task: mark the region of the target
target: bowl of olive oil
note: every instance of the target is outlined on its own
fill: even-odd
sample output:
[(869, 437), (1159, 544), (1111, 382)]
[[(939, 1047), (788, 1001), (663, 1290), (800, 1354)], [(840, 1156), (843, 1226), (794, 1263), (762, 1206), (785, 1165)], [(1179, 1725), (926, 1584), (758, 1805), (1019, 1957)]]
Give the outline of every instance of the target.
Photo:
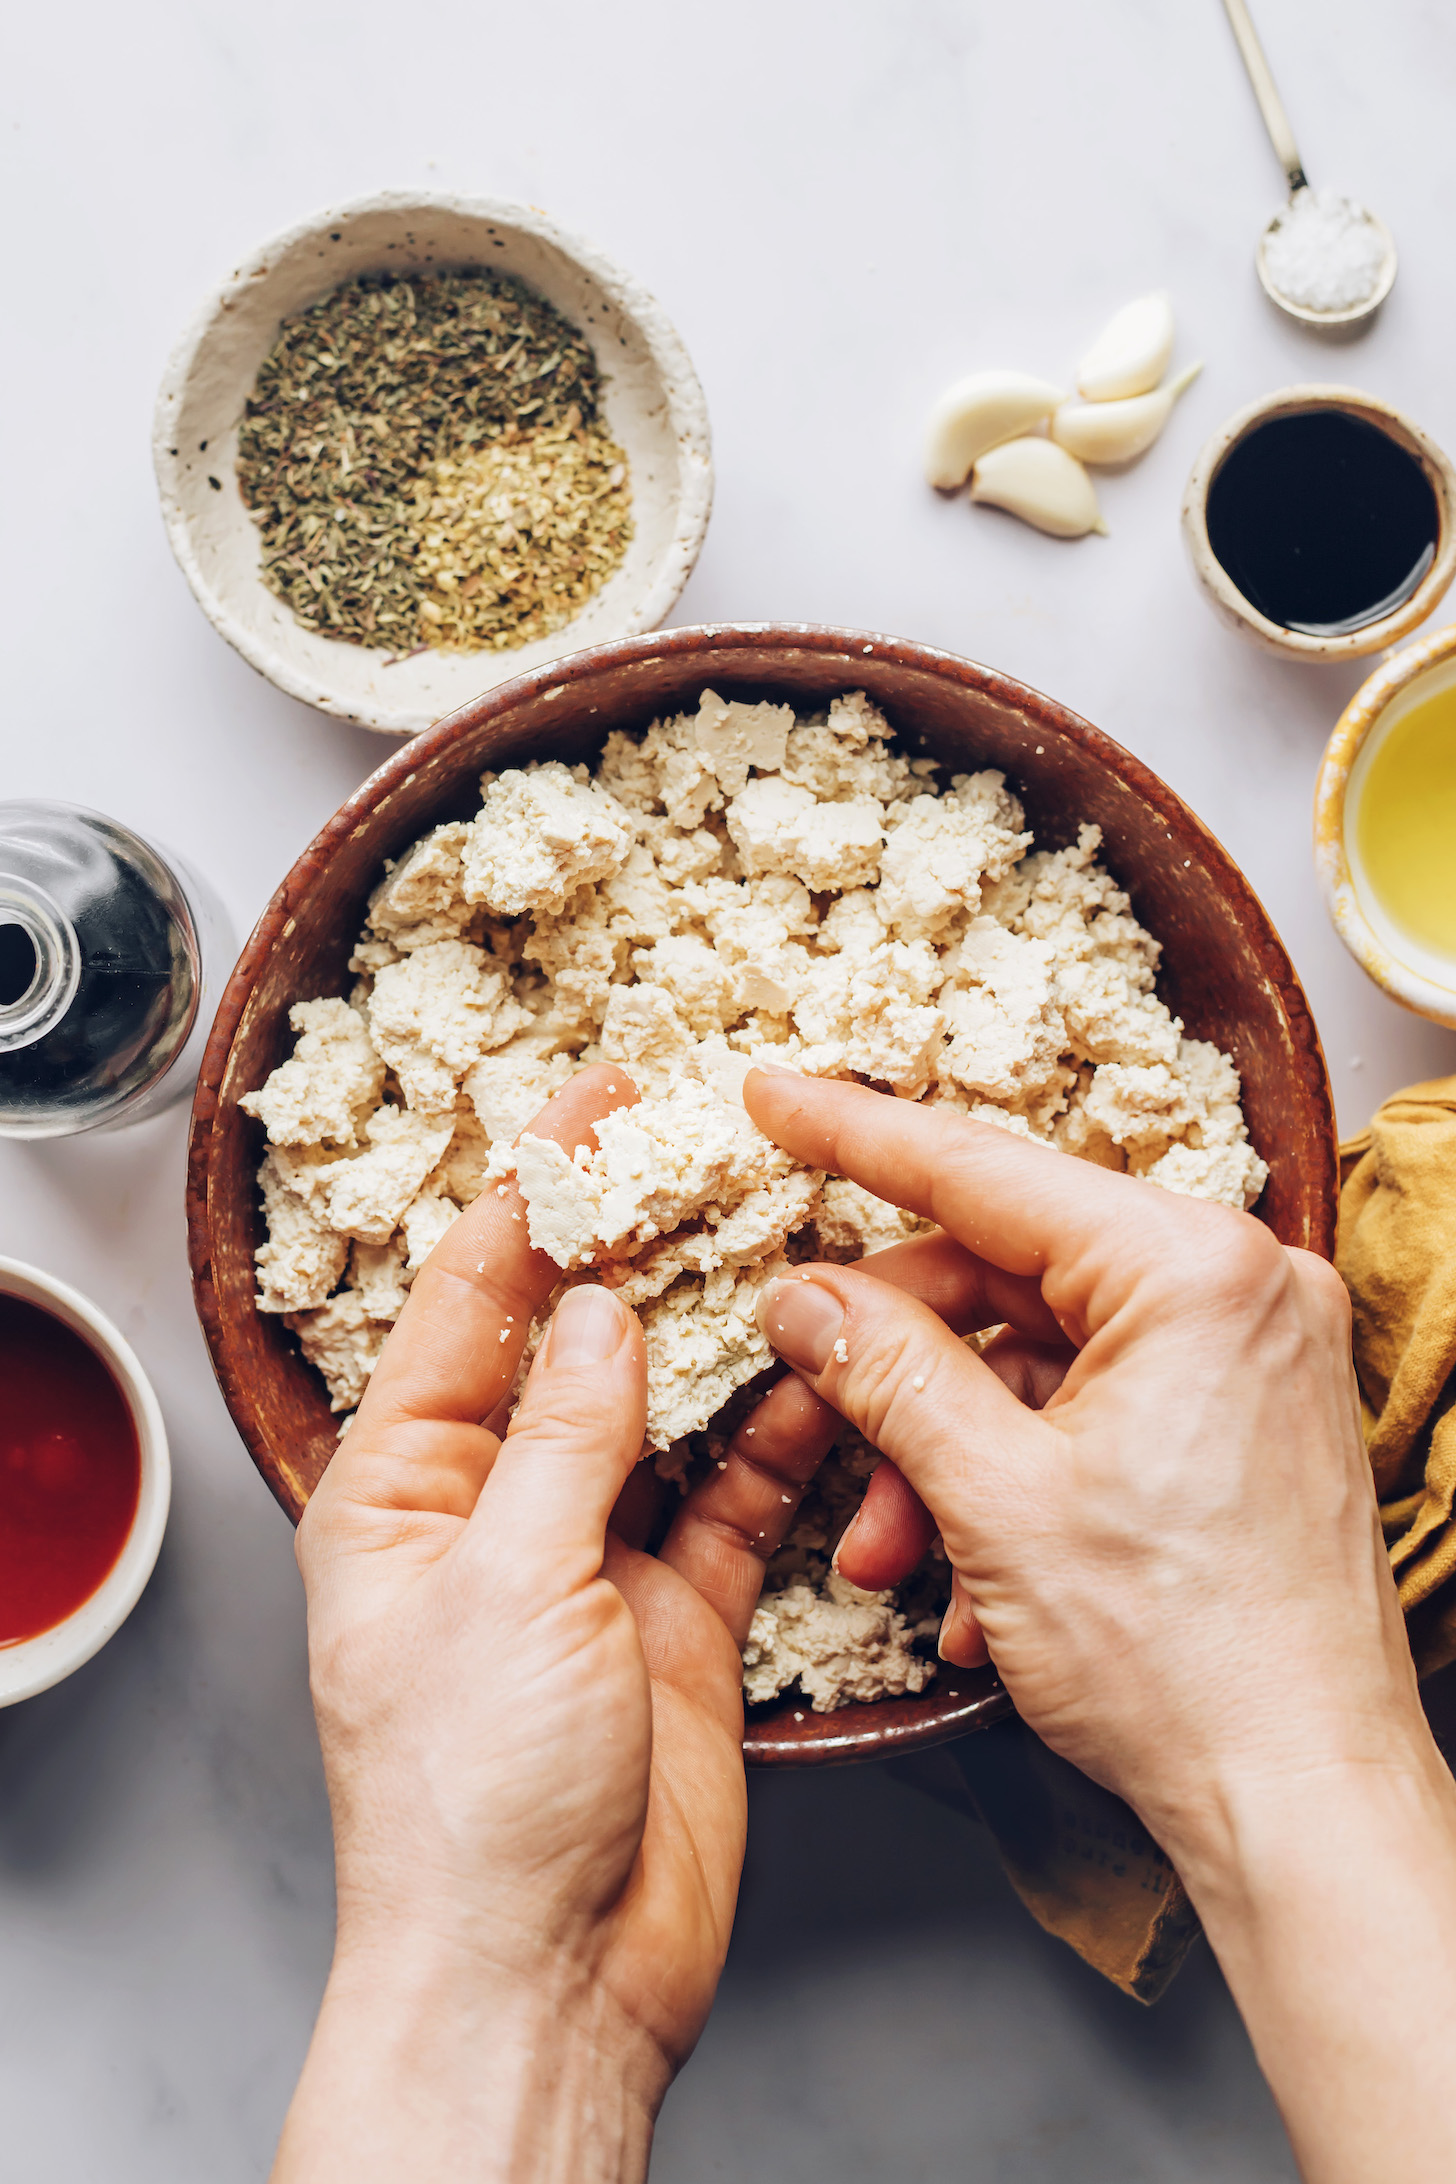
[(1453, 623), (1393, 654), (1363, 685), (1341, 716), (1322, 761), (1316, 792), (1314, 849), (1323, 891), (1336, 931), (1367, 972), (1398, 1001), (1428, 1017), (1456, 1028), (1456, 627)]

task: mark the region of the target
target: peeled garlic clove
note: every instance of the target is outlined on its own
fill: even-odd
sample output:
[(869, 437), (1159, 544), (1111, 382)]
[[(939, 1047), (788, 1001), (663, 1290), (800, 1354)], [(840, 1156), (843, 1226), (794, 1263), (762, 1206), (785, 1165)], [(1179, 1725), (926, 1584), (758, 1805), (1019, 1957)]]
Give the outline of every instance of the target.
[(1066, 399), (1063, 390), (1029, 375), (1011, 371), (990, 371), (967, 375), (947, 389), (931, 411), (926, 440), (925, 469), (929, 484), (944, 489), (959, 488), (980, 456), (998, 444), (1027, 432), (1047, 417)]
[(976, 464), (971, 478), (970, 499), (1004, 509), (1053, 536), (1072, 538), (1094, 531), (1104, 533), (1108, 530), (1100, 511), (1092, 482), (1080, 463), (1057, 443), (1039, 436), (1011, 440), (987, 452)]
[(1089, 401), (1106, 401), (1141, 395), (1157, 387), (1171, 355), (1175, 330), (1167, 292), (1158, 292), (1131, 303), (1115, 315), (1083, 359), (1077, 374), (1078, 391)]
[(1193, 363), (1168, 384), (1144, 395), (1090, 404), (1065, 403), (1054, 413), (1049, 430), (1054, 441), (1082, 462), (1094, 464), (1117, 464), (1129, 462), (1147, 450), (1162, 432), (1176, 400), (1201, 370), (1201, 363)]

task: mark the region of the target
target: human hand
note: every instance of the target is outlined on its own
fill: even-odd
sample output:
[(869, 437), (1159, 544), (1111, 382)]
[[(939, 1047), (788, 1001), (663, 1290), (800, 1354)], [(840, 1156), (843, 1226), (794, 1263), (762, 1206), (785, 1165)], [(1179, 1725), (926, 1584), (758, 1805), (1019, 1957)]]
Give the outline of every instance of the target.
[[(1289, 1692), (1299, 1689), (1309, 1757), (1388, 1749), (1390, 1721), (1416, 1707), (1405, 1638), (1383, 1551), (1360, 1431), (1344, 1286), (1323, 1259), (1284, 1250), (1257, 1220), (1117, 1176), (981, 1124), (851, 1087), (754, 1072), (744, 1090), (756, 1121), (790, 1150), (940, 1223), (944, 1233), (851, 1268), (823, 1267), (765, 1294), (761, 1322), (781, 1355), (894, 1462), (938, 1524), (957, 1582), (944, 1645), (954, 1659), (985, 1643), (1022, 1714), (1055, 1749), (1130, 1801), (1165, 1844), (1201, 1819), (1225, 1771), (1283, 1767), (1290, 1751)], [(904, 1573), (891, 1526), (860, 1516), (840, 1547), (840, 1568), (861, 1583), (872, 1551), (879, 1583)], [(989, 1364), (954, 1337), (956, 1329), (1008, 1323)]]
[[(1219, 1953), (1311, 2184), (1366, 2184), (1377, 2175), (1441, 2184), (1456, 2172), (1456, 2107), (1444, 2047), (1456, 2006), (1456, 1793), (1423, 1719), (1362, 1442), (1344, 1288), (1325, 1261), (1280, 1244), (1252, 1217), (1171, 1195), (968, 1120), (845, 1085), (754, 1071), (743, 1089), (753, 1119), (787, 1149), (939, 1223), (943, 1233), (849, 1267), (800, 1267), (761, 1299), (761, 1325), (802, 1379), (888, 1456), (836, 1557), (851, 1580), (883, 1586), (903, 1574), (937, 1524), (955, 1575), (943, 1646), (952, 1659), (991, 1656), (1023, 1716), (1050, 1745), (1131, 1803), (1177, 1865)], [(1004, 1322), (1009, 1331), (981, 1358), (955, 1334)]]
[[(629, 1534), (646, 1404), (641, 1329), (605, 1289), (578, 1285), (561, 1300), (504, 1440), (504, 1408), (531, 1320), (561, 1277), (530, 1245), (516, 1188), (485, 1192), (449, 1230), (421, 1270), (360, 1408), (299, 1526), (298, 1553), (308, 1595), (312, 1681), (336, 1835), (339, 1943), (318, 2030), (280, 2148), (276, 2180), (564, 2176), (577, 2180), (641, 2175), (660, 2096), (697, 2038), (715, 1990), (733, 1916), (745, 1829), (738, 1611), (733, 1632), (689, 1577), (701, 1565), (735, 1602), (756, 1584), (725, 1512), (680, 1516), (670, 1553), (654, 1560), (607, 1528), (628, 1479), (618, 1521)], [(582, 1072), (531, 1127), (573, 1147), (624, 1093), (621, 1070)]]

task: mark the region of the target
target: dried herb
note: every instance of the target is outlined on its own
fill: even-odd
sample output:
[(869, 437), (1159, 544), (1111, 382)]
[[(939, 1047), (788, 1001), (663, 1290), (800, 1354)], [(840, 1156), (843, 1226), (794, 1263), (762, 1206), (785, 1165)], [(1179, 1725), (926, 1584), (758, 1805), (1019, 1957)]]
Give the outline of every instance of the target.
[(547, 635), (571, 620), (620, 561), (632, 530), (625, 457), (599, 422), (584, 426), (571, 410), (563, 423), (520, 436), (509, 427), (498, 439), (435, 463), (419, 498), (417, 574), (431, 588), (420, 607), (436, 648), (503, 648)]
[[(237, 469), (241, 491), (262, 532), (263, 579), (307, 627), (330, 637), (404, 652), (424, 644), (503, 647), (561, 625), (620, 560), (630, 533), (623, 458), (598, 425), (599, 373), (590, 343), (558, 311), (515, 278), (479, 269), (411, 276), (366, 276), (343, 284), (284, 326), (254, 385), (240, 429)], [(500, 488), (521, 501), (520, 450), (547, 434), (547, 469), (583, 480), (594, 508), (603, 472), (622, 465), (611, 509), (584, 523), (567, 508), (555, 511), (571, 538), (516, 526), (527, 550), (503, 584), (489, 580), (491, 546), (462, 504), (453, 518), (431, 516), (443, 484), (498, 443), (513, 451)], [(477, 607), (458, 612), (459, 595), (475, 576)], [(550, 479), (537, 476), (535, 501), (551, 495)], [(469, 504), (500, 497), (484, 482)], [(452, 537), (464, 559), (450, 560)], [(565, 608), (550, 621), (553, 598)]]

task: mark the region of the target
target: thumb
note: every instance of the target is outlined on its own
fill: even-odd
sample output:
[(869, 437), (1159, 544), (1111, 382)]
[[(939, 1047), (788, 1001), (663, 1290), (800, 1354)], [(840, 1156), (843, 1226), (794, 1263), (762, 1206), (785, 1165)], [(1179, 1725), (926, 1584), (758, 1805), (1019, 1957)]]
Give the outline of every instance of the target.
[(815, 1265), (769, 1284), (758, 1301), (759, 1326), (780, 1356), (894, 1464), (931, 1510), (951, 1560), (969, 1574), (978, 1570), (982, 1541), (1035, 1513), (1039, 1481), (1053, 1460), (1054, 1428), (1024, 1406), (980, 1358), (958, 1340), (927, 1305), (860, 1269)]
[(646, 1404), (646, 1366), (640, 1324), (610, 1291), (590, 1283), (568, 1289), (558, 1304), (499, 1453), (470, 1520), (472, 1530), (498, 1545), (503, 1539), (522, 1565), (552, 1573), (551, 1590), (559, 1589), (561, 1570), (584, 1553), (594, 1569), (601, 1565), (609, 1515), (643, 1448)]

